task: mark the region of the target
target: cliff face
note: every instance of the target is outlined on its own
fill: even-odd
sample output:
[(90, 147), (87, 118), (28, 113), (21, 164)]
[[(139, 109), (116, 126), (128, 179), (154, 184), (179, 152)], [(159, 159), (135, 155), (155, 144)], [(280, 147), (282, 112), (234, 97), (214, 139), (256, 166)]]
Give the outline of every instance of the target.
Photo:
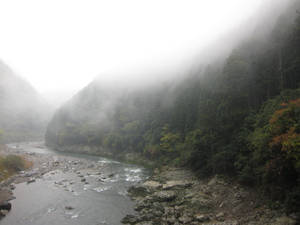
[(40, 139), (43, 137), (45, 128), (49, 117), (49, 108), (32, 86), (26, 81), (14, 74), (14, 72), (6, 65), (2, 62), (0, 62), (0, 126), (2, 142), (24, 141), (27, 140)]

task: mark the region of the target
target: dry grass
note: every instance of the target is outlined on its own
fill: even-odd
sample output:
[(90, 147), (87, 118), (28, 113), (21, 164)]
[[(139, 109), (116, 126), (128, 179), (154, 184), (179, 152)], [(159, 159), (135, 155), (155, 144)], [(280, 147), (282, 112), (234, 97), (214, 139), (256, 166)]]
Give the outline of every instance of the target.
[(4, 180), (15, 174), (21, 170), (25, 170), (31, 168), (33, 165), (33, 163), (25, 158), (24, 156), (14, 155), (1, 155), (0, 158), (0, 181)]

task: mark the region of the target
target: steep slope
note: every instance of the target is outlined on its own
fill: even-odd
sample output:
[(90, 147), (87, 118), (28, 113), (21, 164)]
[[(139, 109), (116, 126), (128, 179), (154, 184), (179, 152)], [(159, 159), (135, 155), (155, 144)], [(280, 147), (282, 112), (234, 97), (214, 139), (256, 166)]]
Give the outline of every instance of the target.
[(45, 103), (31, 85), (21, 78), (15, 75), (13, 71), (6, 65), (2, 62), (0, 62), (0, 121), (1, 137), (2, 141), (6, 142), (30, 140), (38, 139), (42, 139), (49, 115), (46, 109), (47, 105)]
[[(299, 79), (296, 74), (298, 69), (297, 60), (298, 55), (297, 48), (297, 25), (293, 24), (296, 16), (295, 7), (300, 4), (295, 0), (293, 7), (288, 8), (287, 12), (280, 16), (276, 24), (273, 20), (278, 18), (274, 13), (274, 17), (257, 25), (258, 29), (254, 29), (255, 33), (251, 34), (242, 44), (235, 43), (236, 47), (229, 56), (224, 56), (221, 61), (218, 57), (217, 62), (206, 62), (210, 66), (205, 66), (200, 70), (186, 75), (186, 79), (176, 82), (167, 82), (163, 85), (155, 84), (148, 86), (141, 82), (139, 88), (128, 85), (116, 84), (112, 81), (108, 83), (101, 79), (96, 80), (80, 92), (57, 112), (48, 127), (46, 138), (47, 144), (56, 147), (75, 145), (88, 146), (100, 146), (111, 151), (130, 151), (139, 149), (142, 153), (147, 153), (146, 146), (151, 146), (151, 152), (156, 152), (161, 146), (162, 133), (169, 134), (171, 130), (178, 134), (179, 138), (171, 137), (183, 141), (186, 135), (192, 130), (206, 126), (215, 127), (220, 125), (219, 117), (230, 121), (231, 124), (226, 124), (229, 134), (236, 128), (240, 126), (248, 112), (252, 110), (258, 110), (262, 103), (287, 88), (297, 88)], [(264, 30), (263, 34), (256, 35), (257, 30)], [(214, 115), (221, 110), (223, 111), (223, 115)], [(227, 112), (227, 107), (231, 107), (231, 112)], [(135, 141), (126, 140), (134, 137)]]
[[(168, 96), (167, 90), (172, 88), (160, 85), (136, 89), (130, 89), (110, 83), (105, 82), (105, 85), (102, 80), (95, 80), (75, 96), (56, 112), (48, 126), (46, 134), (46, 144), (59, 150), (87, 151), (96, 154), (114, 154), (115, 156), (119, 154), (124, 155), (123, 151), (128, 152), (139, 149), (142, 144), (137, 141), (144, 141), (141, 138), (142, 133), (138, 134), (136, 132), (147, 129), (148, 123), (155, 116), (156, 112), (162, 105), (166, 105)], [(125, 143), (127, 138), (134, 138), (135, 142), (138, 146), (129, 146)]]
[(94, 82), (58, 111), (49, 125), (46, 136), (47, 144), (59, 150), (77, 150), (100, 154), (109, 153), (114, 156), (134, 159), (133, 156), (161, 164), (173, 164), (190, 166), (200, 175), (208, 176), (216, 174), (229, 175), (248, 185), (258, 185), (270, 198), (283, 201), (289, 210), (296, 211), (300, 208), (300, 156), (299, 145), (300, 130), (299, 126), (300, 96), (299, 88), (300, 82), (300, 14), (294, 9), (299, 7), (299, 1), (294, 1), (297, 3), (278, 19), (271, 31), (263, 37), (252, 36), (239, 45), (224, 59), (224, 63), (212, 63), (198, 72), (186, 75), (186, 79), (174, 85), (169, 84), (135, 90), (116, 89)]

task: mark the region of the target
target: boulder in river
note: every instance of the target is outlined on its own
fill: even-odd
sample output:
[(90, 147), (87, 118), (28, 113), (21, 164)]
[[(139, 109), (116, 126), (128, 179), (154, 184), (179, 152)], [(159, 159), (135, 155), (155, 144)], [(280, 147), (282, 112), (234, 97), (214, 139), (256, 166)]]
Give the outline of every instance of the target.
[(36, 181), (34, 178), (31, 178), (31, 179), (27, 181), (27, 185), (28, 184), (32, 183)]
[(11, 209), (11, 203), (6, 201), (0, 204), (0, 210), (6, 210), (10, 211)]
[(65, 206), (65, 209), (68, 210), (73, 210), (75, 208), (71, 206)]
[(5, 216), (10, 212), (7, 210), (0, 210), (0, 211), (1, 216)]

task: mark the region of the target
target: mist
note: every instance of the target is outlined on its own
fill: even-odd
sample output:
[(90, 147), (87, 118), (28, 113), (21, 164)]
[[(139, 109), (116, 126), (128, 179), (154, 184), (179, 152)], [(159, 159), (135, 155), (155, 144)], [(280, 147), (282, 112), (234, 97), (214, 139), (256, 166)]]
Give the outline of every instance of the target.
[[(207, 3), (191, 2), (187, 4), (180, 1), (163, 3), (155, 2), (146, 5), (133, 1), (124, 6), (124, 12), (113, 4), (96, 3), (91, 1), (82, 6), (80, 1), (65, 2), (57, 9), (58, 2), (54, 1), (50, 4), (45, 4), (32, 1), (25, 3), (24, 8), (34, 5), (34, 10), (31, 10), (31, 16), (24, 16), (23, 21), (19, 25), (16, 18), (12, 18), (8, 13), (16, 2), (2, 3), (5, 12), (1, 13), (2, 21), (10, 21), (12, 27), (17, 29), (11, 30), (8, 23), (3, 26), (4, 35), (0, 38), (0, 47), (2, 51), (2, 59), (36, 88), (52, 105), (60, 105), (66, 100), (95, 79), (111, 80), (121, 82), (127, 85), (135, 83), (143, 84), (164, 81), (170, 78), (179, 79), (181, 75), (210, 63), (219, 58), (225, 58), (236, 45), (250, 36), (263, 36), (267, 34), (282, 11), (294, 1), (288, 0), (278, 1), (255, 1), (241, 2), (233, 0), (225, 4), (213, 2)], [(102, 11), (106, 9), (120, 15), (115, 18)], [(76, 17), (82, 12), (87, 18)], [(50, 19), (52, 13), (56, 15), (56, 19)], [(36, 28), (42, 29), (40, 33), (36, 34)], [(24, 28), (28, 31), (24, 36)], [(23, 16), (22, 11), (17, 12)], [(72, 10), (66, 11), (71, 6)]]
[[(235, 1), (230, 2), (222, 9), (218, 8), (218, 3), (200, 4), (193, 2), (186, 5), (180, 2), (156, 3), (147, 5), (150, 11), (139, 3), (135, 2), (137, 8), (129, 10), (127, 5), (125, 10), (133, 14), (124, 21), (134, 24), (117, 23), (118, 19), (104, 25), (103, 21), (94, 21), (98, 18), (111, 18), (108, 14), (99, 15), (92, 9), (92, 17), (80, 22), (85, 23), (91, 23), (92, 27), (83, 28), (79, 22), (78, 28), (84, 35), (80, 35), (81, 40), (77, 39), (78, 31), (73, 30), (74, 22), (79, 20), (75, 16), (81, 6), (80, 2), (69, 3), (65, 2), (59, 10), (54, 8), (57, 2), (48, 5), (51, 11), (59, 12), (57, 19), (49, 20), (49, 12), (44, 10), (45, 5), (32, 1), (28, 4), (36, 4), (37, 10), (32, 11), (33, 16), (23, 20), (31, 23), (34, 16), (40, 16), (42, 21), (24, 25), (28, 30), (28, 34), (18, 37), (22, 46), (16, 43), (16, 36), (8, 42), (9, 35), (18, 34), (8, 30), (0, 39), (0, 46), (2, 50), (2, 57), (9, 66), (1, 62), (2, 113), (18, 118), (20, 114), (29, 115), (32, 126), (38, 127), (37, 123), (33, 122), (34, 117), (40, 118), (43, 130), (55, 111), (65, 107), (65, 103), (71, 107), (70, 114), (73, 119), (88, 118), (97, 126), (102, 122), (108, 124), (112, 121), (117, 109), (121, 107), (120, 102), (124, 101), (131, 105), (130, 109), (136, 108), (133, 103), (138, 96), (144, 96), (146, 102), (151, 101), (160, 96), (160, 104), (163, 108), (171, 105), (177, 100), (176, 90), (191, 77), (203, 77), (210, 66), (214, 65), (215, 70), (221, 69), (233, 49), (246, 42), (254, 39), (262, 43), (269, 38), (279, 16), (289, 8), (290, 12), (286, 14), (291, 25), (296, 14), (291, 5), (298, 2), (289, 0), (283, 1), (276, 1), (256, 2), (241, 4)], [(56, 33), (46, 37), (39, 34), (40, 41), (34, 45), (29, 38), (37, 33), (32, 29), (39, 25), (46, 25), (42, 28), (46, 33), (62, 31), (58, 19), (62, 20), (62, 24), (72, 26), (64, 31), (60, 42)], [(75, 8), (68, 14), (75, 21), (63, 20), (66, 7), (73, 4)], [(56, 51), (58, 46), (64, 45), (68, 48), (62, 47), (59, 53), (46, 48), (40, 48), (43, 39), (49, 42), (49, 47)], [(79, 103), (85, 101), (87, 105), (99, 104), (94, 110), (87, 108), (76, 108)], [(95, 2), (89, 2), (84, 9), (86, 14), (94, 6)], [(13, 9), (11, 3), (1, 3), (5, 9)], [(93, 33), (98, 39), (92, 38), (89, 44), (86, 36)], [(165, 10), (172, 6), (176, 7), (170, 12), (169, 18)], [(95, 25), (99, 22), (99, 32), (94, 33), (90, 29), (97, 30)], [(12, 127), (7, 122), (3, 122), (2, 127)], [(16, 20), (12, 19), (10, 23), (17, 28)], [(2, 17), (11, 18), (7, 13), (3, 13)], [(109, 32), (108, 28), (122, 30)], [(114, 5), (101, 5), (113, 9)], [(200, 12), (196, 12), (195, 7), (201, 7)], [(188, 18), (181, 18), (179, 11)], [(150, 13), (158, 13), (157, 19)], [(41, 138), (45, 131), (39, 130)], [(141, 17), (141, 21), (136, 20), (136, 16)], [(130, 31), (124, 33), (125, 26)], [(119, 11), (121, 17), (125, 14)], [(2, 31), (7, 30), (7, 24)], [(70, 44), (66, 43), (68, 36)], [(35, 58), (39, 51), (39, 58)], [(107, 47), (103, 46), (107, 41)], [(45, 15), (40, 14), (45, 11)]]
[[(213, 32), (209, 38), (200, 39), (196, 42), (186, 43), (184, 52), (177, 52), (167, 58), (155, 57), (146, 51), (142, 54), (153, 57), (142, 62), (138, 60), (134, 63), (124, 64), (116, 64), (114, 68), (99, 72), (92, 81), (86, 84), (57, 110), (48, 128), (46, 137), (58, 132), (67, 133), (77, 133), (74, 135), (70, 134), (70, 140), (65, 141), (72, 143), (80, 140), (73, 140), (74, 137), (87, 135), (100, 134), (95, 142), (104, 143), (103, 133), (110, 133), (121, 128), (118, 119), (128, 123), (147, 116), (150, 112), (158, 110), (167, 111), (175, 107), (182, 95), (195, 85), (199, 85), (199, 89), (211, 92), (218, 93), (226, 81), (220, 82), (223, 73), (229, 57), (234, 54), (235, 49), (245, 48), (250, 52), (245, 55), (257, 54), (253, 52), (268, 51), (268, 44), (280, 19), (284, 14), (285, 32), (289, 33), (297, 15), (295, 8), (299, 7), (298, 1), (276, 1), (268, 1), (256, 5), (243, 16), (222, 28), (217, 32)], [(223, 18), (224, 14), (216, 8), (216, 12), (212, 11), (207, 16), (208, 24), (212, 16)], [(192, 29), (209, 29), (200, 23), (200, 27)], [(121, 54), (127, 54), (130, 61), (131, 54), (125, 51)], [(124, 120), (116, 118), (124, 113)], [(156, 50), (160, 46), (151, 46)], [(60, 96), (59, 100), (66, 99)], [(248, 45), (254, 47), (249, 49)]]
[(300, 0), (229, 0), (223, 1), (175, 0), (153, 1), (133, 0), (122, 1), (76, 0), (5, 0), (0, 2), (0, 224), (5, 225), (51, 224), (55, 225), (136, 224), (233, 224), (295, 225), (300, 223), (300, 152)]
[[(167, 58), (163, 59), (159, 57), (154, 57), (139, 63), (138, 61), (131, 64), (117, 65), (110, 69), (99, 73), (94, 76), (93, 80), (104, 89), (119, 91), (121, 89), (143, 89), (146, 87), (152, 87), (163, 85), (167, 83), (179, 83), (183, 80), (192, 75), (198, 74), (200, 76), (207, 66), (213, 64), (222, 64), (231, 52), (235, 48), (241, 44), (254, 39), (259, 42), (263, 42), (270, 36), (273, 29), (282, 13), (289, 14), (289, 18), (287, 23), (292, 24), (296, 16), (295, 10), (291, 9), (291, 5), (298, 5), (297, 1), (286, 0), (282, 1), (268, 1), (261, 3), (251, 15), (233, 23), (232, 26), (227, 26), (225, 30), (207, 40), (199, 38), (199, 43), (190, 46), (183, 52), (174, 53)], [(289, 13), (285, 12), (289, 7)], [(159, 51), (158, 47), (153, 48)], [(201, 30), (201, 26), (197, 29)], [(127, 56), (130, 57), (130, 52)]]
[(4, 63), (0, 61), (0, 102), (1, 106), (0, 111), (0, 127), (1, 133), (0, 142), (7, 142), (31, 140), (39, 140), (43, 139), (47, 123), (52, 115), (54, 110), (43, 98), (27, 81), (15, 74), (15, 72)]
[[(59, 92), (79, 90), (85, 86), (97, 76), (107, 74), (123, 81), (129, 78), (128, 74), (144, 71), (154, 74), (159, 70), (169, 70), (184, 67), (191, 61), (194, 56), (205, 49), (207, 45), (214, 45), (215, 41), (251, 18), (259, 8), (265, 8), (265, 3), (258, 1), (239, 1), (233, 0), (222, 3), (214, 1), (204, 2), (192, 1), (188, 3), (181, 1), (172, 1), (144, 3), (137, 1), (126, 2), (116, 1), (109, 3), (90, 1), (84, 4), (80, 1), (54, 1), (50, 4), (32, 0), (25, 4), (21, 1), (2, 2), (1, 9), (2, 30), (4, 34), (1, 38), (0, 45), (2, 52), (2, 59), (12, 67), (19, 74), (25, 77), (41, 93), (57, 91)], [(10, 10), (21, 16), (23, 20), (18, 20)], [(286, 1), (274, 1), (282, 4)], [(18, 4), (21, 10), (14, 8)], [(29, 12), (30, 16), (24, 12)], [(273, 0), (271, 5), (275, 4)], [(52, 15), (56, 15), (54, 19)]]
[[(11, 65), (12, 69), (2, 63), (1, 72), (2, 76), (1, 81), (2, 87), (9, 91), (2, 109), (8, 109), (18, 115), (26, 111), (30, 112), (34, 111), (42, 118), (44, 124), (51, 118), (55, 109), (65, 108), (64, 103), (76, 105), (71, 107), (70, 114), (75, 121), (82, 117), (92, 119), (95, 126), (102, 122), (109, 124), (116, 112), (116, 108), (121, 107), (119, 103), (125, 101), (134, 108), (134, 101), (128, 99), (138, 96), (147, 96), (146, 99), (152, 99), (161, 95), (161, 106), (166, 107), (172, 105), (176, 99), (176, 91), (181, 84), (191, 77), (202, 77), (205, 72), (210, 65), (220, 69), (234, 48), (251, 39), (256, 39), (262, 42), (267, 39), (281, 14), (292, 4), (296, 4), (297, 1), (282, 1), (252, 2), (250, 7), (233, 1), (221, 11), (215, 4), (203, 5), (203, 12), (209, 10), (199, 18), (191, 7), (200, 5), (188, 5), (183, 8), (183, 15), (191, 14), (186, 21), (175, 15), (183, 4), (179, 2), (164, 4), (152, 3), (150, 9), (162, 16), (158, 18), (142, 17), (141, 21), (128, 29), (141, 29), (141, 42), (134, 47), (134, 43), (128, 42), (130, 38), (135, 40), (136, 31), (129, 35), (119, 36), (120, 43), (125, 44), (124, 40), (130, 44), (125, 48), (115, 43), (115, 37), (111, 37), (110, 49), (104, 49), (103, 54), (107, 54), (108, 59), (104, 59), (100, 54), (103, 50), (103, 41), (107, 41), (109, 36), (91, 43), (94, 50), (87, 55), (82, 55), (81, 51), (87, 44), (76, 39), (75, 53), (69, 49), (62, 48), (61, 51), (67, 60), (73, 60), (72, 65), (68, 61), (64, 62), (59, 58), (60, 53), (49, 52), (45, 49), (38, 61), (32, 61), (36, 47), (30, 44), (31, 50), (25, 49), (14, 42), (14, 38), (10, 44), (16, 44), (9, 53), (3, 46), (3, 58)], [(81, 101), (86, 101), (86, 105), (100, 104), (100, 108), (95, 107), (96, 111), (76, 108)], [(54, 32), (50, 25), (52, 21), (60, 30), (56, 20), (50, 21), (42, 15), (42, 21), (47, 23), (44, 28)], [(146, 10), (143, 5), (137, 4), (138, 8), (132, 10), (133, 15), (139, 15)], [(25, 61), (18, 65), (21, 50), (27, 53), (32, 52)], [(163, 10), (170, 6), (179, 7), (171, 11), (170, 18), (164, 18), (168, 15)], [(10, 76), (17, 77), (24, 85), (20, 88)], [(231, 9), (236, 14), (229, 20), (224, 19)], [(50, 36), (55, 38), (51, 44), (66, 44), (63, 35), (61, 43), (55, 42), (57, 36)], [(77, 55), (85, 58), (78, 62), (72, 57)], [(66, 35), (74, 35), (73, 30), (62, 32)], [(294, 19), (296, 13), (291, 10), (290, 21)], [(119, 26), (114, 22), (110, 27), (117, 30)], [(34, 35), (32, 27), (28, 27), (30, 31), (28, 35)], [(84, 10), (89, 10), (93, 3), (89, 3)], [(95, 65), (91, 66), (84, 60), (89, 60)], [(73, 18), (78, 8), (69, 15)], [(159, 20), (163, 21), (164, 26), (158, 26)], [(83, 29), (82, 32), (89, 34), (89, 30)], [(37, 4), (40, 9), (44, 10), (43, 5)], [(5, 43), (5, 34), (0, 44)], [(109, 57), (114, 52), (115, 60)], [(163, 7), (157, 10), (152, 7), (156, 6)], [(110, 32), (106, 35), (114, 35), (118, 33)], [(74, 7), (79, 7), (80, 3), (76, 2)], [(17, 53), (15, 59), (11, 53), (13, 52)], [(41, 15), (35, 10), (34, 15)], [(144, 37), (152, 32), (152, 36)], [(25, 36), (23, 41), (31, 36)], [(89, 91), (92, 86), (95, 91)], [(79, 97), (83, 92), (85, 97)], [(8, 3), (7, 8), (13, 7)], [(103, 24), (99, 21), (100, 29)], [(178, 30), (174, 27), (177, 22)], [(62, 10), (69, 5), (65, 4)], [(67, 56), (65, 51), (72, 55)], [(206, 19), (206, 24), (201, 21)], [(66, 21), (70, 26), (71, 21)], [(147, 22), (142, 27), (142, 22)], [(36, 4), (33, 0), (30, 4)], [(30, 22), (33, 18), (27, 18)], [(129, 51), (131, 46), (133, 53)], [(56, 2), (49, 8), (54, 7)], [(83, 43), (82, 47), (77, 45)], [(84, 66), (85, 70), (79, 68)], [(130, 18), (131, 23), (134, 17)], [(181, 31), (182, 35), (178, 35)]]

